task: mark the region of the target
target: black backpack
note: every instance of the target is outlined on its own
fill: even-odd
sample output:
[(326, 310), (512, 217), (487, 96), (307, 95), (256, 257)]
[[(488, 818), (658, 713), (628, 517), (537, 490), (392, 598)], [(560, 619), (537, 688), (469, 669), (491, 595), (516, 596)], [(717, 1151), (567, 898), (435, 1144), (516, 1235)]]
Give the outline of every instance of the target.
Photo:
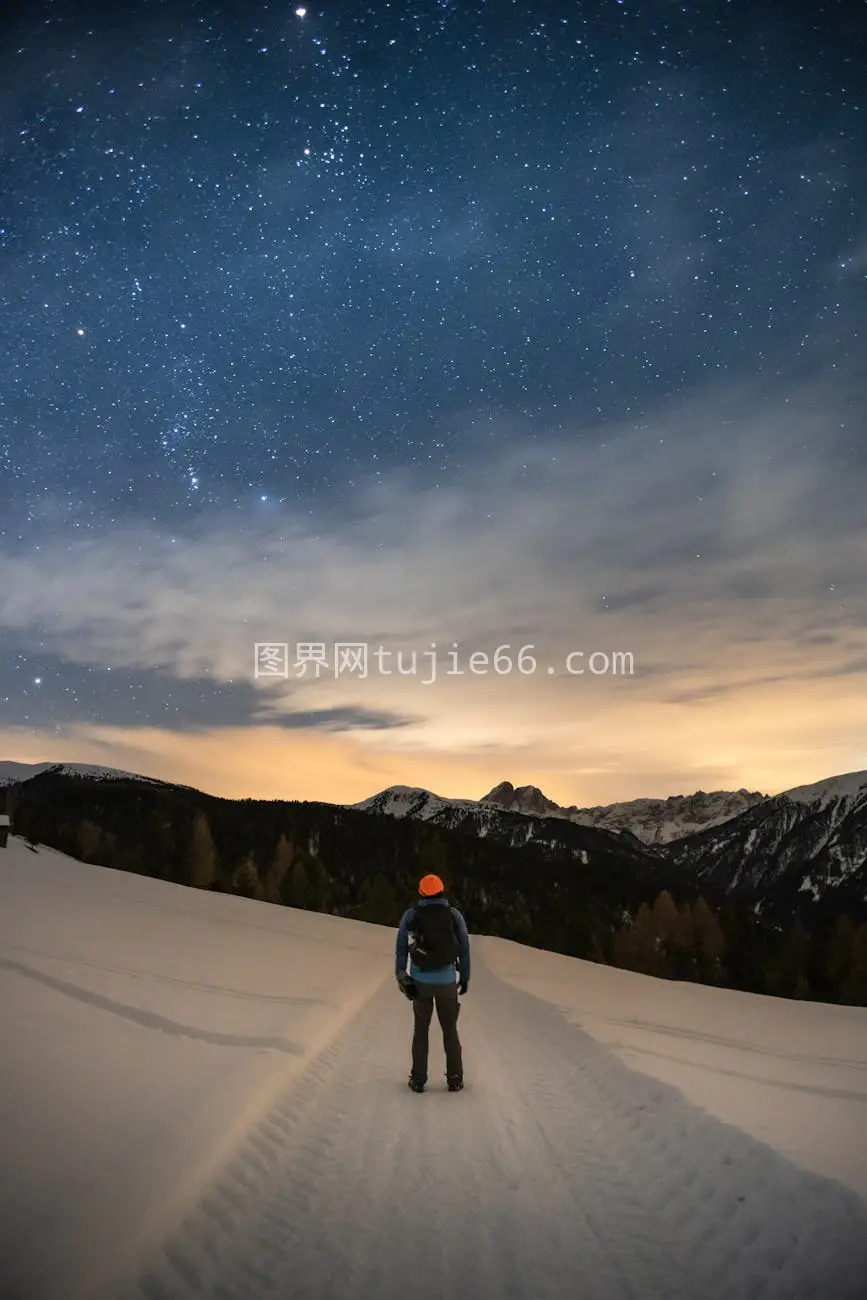
[(419, 970), (430, 971), (442, 969), (454, 963), (461, 952), (453, 910), (447, 903), (416, 907), (408, 928), (414, 936), (411, 951), (412, 960)]

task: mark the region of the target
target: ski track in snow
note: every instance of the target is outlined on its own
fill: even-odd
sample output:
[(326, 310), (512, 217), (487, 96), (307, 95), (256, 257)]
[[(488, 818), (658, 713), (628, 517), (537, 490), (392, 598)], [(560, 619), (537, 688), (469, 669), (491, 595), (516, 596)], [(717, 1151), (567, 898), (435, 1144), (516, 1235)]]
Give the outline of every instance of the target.
[(123, 1300), (251, 1300), (259, 1296), (283, 1300), (406, 1300), (438, 1300), (461, 1295), (537, 1300), (862, 1300), (867, 1296), (867, 1205), (844, 1186), (796, 1167), (768, 1147), (696, 1109), (674, 1089), (633, 1071), (545, 1003), (498, 980), (478, 960), (460, 1018), (467, 1088), (457, 1095), (446, 1092), (440, 1031), (433, 1017), (428, 1092), (416, 1096), (407, 1087), (412, 1011), (388, 979), (345, 1030), (297, 1077), (128, 1290)]

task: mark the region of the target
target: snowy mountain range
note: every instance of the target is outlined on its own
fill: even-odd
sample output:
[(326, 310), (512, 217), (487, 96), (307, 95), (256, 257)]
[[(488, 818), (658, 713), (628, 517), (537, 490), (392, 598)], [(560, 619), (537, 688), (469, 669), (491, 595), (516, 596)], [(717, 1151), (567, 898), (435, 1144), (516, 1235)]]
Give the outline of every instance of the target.
[(395, 786), (352, 806), (359, 811), (402, 819), (421, 821), (464, 835), (495, 840), (511, 848), (526, 849), (538, 857), (553, 861), (573, 860), (585, 865), (597, 865), (616, 860), (630, 869), (634, 875), (646, 878), (657, 873), (653, 850), (642, 844), (632, 835), (615, 833), (560, 817), (514, 811), (480, 801), (442, 798), (424, 789), (402, 786)]
[(788, 912), (806, 897), (824, 905), (845, 907), (854, 902), (867, 902), (867, 770), (838, 776), (789, 790), (762, 802), (723, 824), (683, 838), (668, 846), (668, 861), (690, 882), (706, 883), (729, 896), (755, 897)]
[[(559, 820), (635, 838), (648, 846), (664, 845), (691, 833), (726, 822), (746, 810), (767, 800), (769, 796), (744, 790), (734, 792), (722, 791), (670, 797), (666, 799), (638, 799), (616, 804), (584, 808), (559, 806), (534, 786), (515, 787), (506, 780), (479, 800), (443, 798), (423, 789), (401, 786), (393, 786), (353, 806), (363, 810), (399, 817), (408, 816), (450, 827), (475, 815), (483, 835), (497, 822), (497, 813), (506, 812), (548, 821)], [(545, 838), (551, 831), (525, 826), (523, 833), (527, 839)], [(565, 833), (559, 827), (554, 837)], [(485, 811), (494, 816), (482, 816)]]
[[(765, 913), (787, 915), (800, 908), (863, 909), (867, 903), (867, 770), (833, 777), (772, 796), (741, 790), (637, 800), (594, 808), (561, 807), (532, 785), (517, 788), (504, 781), (480, 800), (443, 798), (421, 788), (393, 786), (351, 807), (369, 814), (428, 823), (465, 836), (491, 840), (551, 862), (571, 862), (616, 873), (626, 870), (631, 878), (662, 887), (702, 888), (708, 895), (743, 898)], [(46, 774), (108, 782), (135, 780), (158, 786), (166, 783), (113, 768), (82, 764), (1, 762), (0, 787)]]
[(610, 844), (615, 836), (619, 847), (641, 849), (646, 873), (648, 857), (674, 883), (693, 889), (697, 883), (717, 895), (747, 897), (761, 910), (787, 912), (802, 903), (813, 903), (842, 908), (867, 904), (867, 775), (866, 771), (833, 777), (772, 796), (745, 791), (704, 793), (659, 800), (647, 799), (588, 809), (560, 808), (533, 786), (515, 788), (505, 781), (479, 801), (442, 798), (422, 789), (394, 786), (354, 806), (365, 811), (395, 817), (409, 817), (462, 832), (494, 838), (512, 846), (530, 845), (552, 858), (582, 857), (577, 835), (600, 831)]
[(767, 795), (742, 789), (735, 791), (696, 792), (690, 795), (675, 795), (664, 799), (643, 798), (613, 804), (580, 808), (576, 806), (564, 807), (547, 798), (537, 787), (527, 786), (516, 788), (507, 781), (501, 783), (481, 799), (481, 803), (531, 815), (562, 817), (582, 825), (593, 826), (618, 833), (628, 831), (646, 844), (664, 844), (697, 830), (722, 823), (766, 799)]

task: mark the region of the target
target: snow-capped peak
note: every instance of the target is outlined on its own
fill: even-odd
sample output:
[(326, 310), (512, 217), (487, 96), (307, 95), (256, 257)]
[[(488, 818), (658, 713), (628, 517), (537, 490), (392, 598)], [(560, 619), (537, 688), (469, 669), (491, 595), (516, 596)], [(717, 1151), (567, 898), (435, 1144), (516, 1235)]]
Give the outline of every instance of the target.
[(867, 791), (867, 771), (860, 771), (835, 776), (813, 783), (793, 788), (782, 792), (782, 796), (795, 802), (808, 803), (838, 799), (854, 796)]
[(0, 761), (0, 787), (26, 781), (47, 772), (57, 775), (75, 776), (98, 780), (121, 780), (128, 779), (151, 782), (156, 779), (118, 769), (96, 765), (77, 763), (29, 763), (14, 761)]
[(394, 785), (364, 800), (349, 806), (361, 811), (381, 813), (396, 817), (408, 816), (421, 820), (428, 820), (444, 809), (453, 808), (474, 808), (478, 806), (477, 801), (445, 798), (437, 795), (423, 788)]

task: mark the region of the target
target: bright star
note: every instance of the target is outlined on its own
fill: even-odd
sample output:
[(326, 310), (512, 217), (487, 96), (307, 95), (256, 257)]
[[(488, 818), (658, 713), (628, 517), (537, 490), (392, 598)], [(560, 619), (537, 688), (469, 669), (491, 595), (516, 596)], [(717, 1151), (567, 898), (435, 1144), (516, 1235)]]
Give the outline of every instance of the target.
[(307, 10), (303, 7), (298, 7), (295, 11), (296, 16), (303, 19), (306, 15)]

